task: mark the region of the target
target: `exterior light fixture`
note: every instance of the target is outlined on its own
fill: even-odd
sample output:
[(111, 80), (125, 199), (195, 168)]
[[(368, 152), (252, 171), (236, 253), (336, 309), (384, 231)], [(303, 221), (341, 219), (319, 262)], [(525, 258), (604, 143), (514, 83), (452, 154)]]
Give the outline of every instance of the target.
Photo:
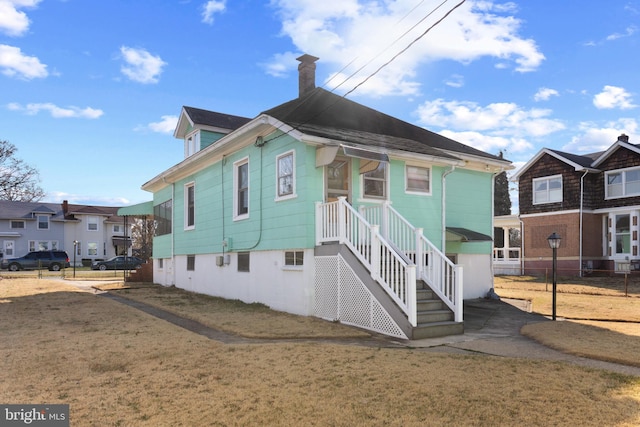
[(549, 245), (552, 249), (553, 253), (552, 257), (553, 261), (552, 268), (552, 277), (553, 275), (552, 284), (552, 291), (553, 295), (552, 300), (552, 320), (556, 321), (556, 304), (557, 282), (557, 250), (560, 246), (561, 238), (555, 231), (547, 238)]

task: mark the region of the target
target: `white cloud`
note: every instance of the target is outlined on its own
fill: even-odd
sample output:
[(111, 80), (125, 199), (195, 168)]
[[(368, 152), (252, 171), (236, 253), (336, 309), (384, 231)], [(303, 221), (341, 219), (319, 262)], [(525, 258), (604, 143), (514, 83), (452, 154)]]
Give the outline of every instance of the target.
[(559, 94), (557, 90), (544, 87), (540, 88), (534, 96), (534, 100), (537, 101), (545, 101), (549, 100), (552, 96), (559, 96)]
[(135, 129), (137, 131), (148, 130), (153, 132), (169, 134), (173, 133), (177, 125), (178, 117), (174, 115), (161, 115), (161, 121), (157, 122), (152, 122), (145, 126), (140, 126)]
[(631, 36), (636, 32), (637, 32), (637, 27), (633, 26), (628, 26), (630, 27), (627, 27), (624, 33), (614, 33), (606, 37), (606, 41), (611, 41), (626, 37), (630, 37)]
[(53, 191), (46, 194), (45, 198), (46, 202), (53, 203), (61, 203), (65, 200), (73, 204), (78, 204), (100, 206), (126, 206), (131, 204), (131, 200), (120, 197), (104, 197), (93, 195), (85, 195), (69, 193), (61, 191)]
[(121, 72), (126, 76), (133, 81), (145, 84), (158, 83), (160, 74), (162, 73), (162, 68), (167, 64), (158, 56), (154, 56), (145, 50), (122, 46), (120, 51), (126, 64), (121, 66)]
[[(343, 88), (350, 90), (422, 35), (444, 15), (448, 9), (438, 10), (429, 16), (434, 2), (411, 2), (400, 0), (362, 4), (356, 0), (272, 0), (282, 19), (282, 33), (291, 39), (297, 50), (320, 57), (323, 63), (339, 66), (350, 65), (338, 77), (343, 79), (356, 74)], [(534, 41), (519, 36), (521, 21), (514, 16), (516, 6), (512, 3), (499, 5), (489, 1), (467, 1), (405, 52), (396, 58), (377, 75), (359, 88), (358, 92), (373, 95), (413, 95), (419, 93), (420, 83), (416, 78), (418, 67), (426, 63), (447, 60), (469, 63), (484, 57), (493, 57), (501, 67), (508, 66), (520, 72), (534, 71), (544, 59)], [(273, 57), (271, 70), (275, 67), (292, 69), (291, 64), (280, 62), (281, 58)], [(336, 78), (329, 88), (339, 84), (340, 80)], [(453, 7), (448, 1), (445, 8)]]
[(31, 56), (24, 55), (19, 48), (2, 44), (0, 44), (0, 69), (3, 74), (10, 77), (15, 77), (27, 80), (38, 78), (43, 78), (48, 76), (47, 66), (41, 63), (38, 58)]
[(96, 109), (90, 107), (82, 108), (71, 106), (63, 108), (51, 103), (31, 103), (24, 106), (17, 103), (11, 103), (6, 106), (10, 110), (23, 112), (29, 115), (35, 115), (42, 111), (48, 111), (53, 118), (77, 118), (96, 119), (100, 117), (105, 113), (102, 110)]
[(552, 111), (547, 109), (525, 109), (513, 103), (494, 103), (482, 106), (472, 102), (448, 101), (441, 99), (424, 102), (417, 110), (418, 122), (422, 125), (444, 129), (439, 133), (483, 151), (495, 153), (500, 150), (511, 152), (523, 152), (532, 148), (531, 139), (539, 138), (564, 129), (565, 125), (560, 121), (550, 118)]
[(268, 74), (275, 77), (286, 77), (291, 69), (295, 68), (297, 63), (296, 58), (302, 54), (290, 52), (283, 53), (274, 55), (272, 61), (265, 63), (261, 64), (267, 73)]
[(550, 119), (551, 110), (543, 109), (524, 109), (513, 103), (493, 103), (483, 107), (473, 102), (451, 101), (445, 101), (440, 98), (433, 101), (428, 101), (419, 106), (417, 112), (420, 123), (430, 126), (449, 127), (460, 130), (487, 131), (504, 133), (520, 134), (537, 137), (546, 135), (564, 129), (564, 124), (557, 120)]
[(0, 31), (10, 36), (21, 36), (29, 29), (30, 21), (25, 13), (18, 9), (36, 7), (41, 0), (0, 0)]
[(616, 108), (623, 109), (629, 109), (637, 107), (632, 103), (631, 96), (624, 88), (606, 85), (600, 93), (594, 96), (593, 103), (598, 109), (612, 109)]
[(458, 88), (464, 86), (464, 78), (462, 75), (454, 74), (445, 82), (446, 85), (451, 87)]
[(561, 148), (562, 150), (573, 153), (593, 153), (606, 150), (617, 140), (619, 135), (623, 133), (629, 136), (630, 143), (636, 143), (640, 142), (639, 124), (637, 119), (623, 118), (600, 125), (595, 123), (587, 122), (580, 123), (580, 133), (572, 137), (571, 141)]
[(215, 0), (207, 1), (203, 7), (202, 18), (202, 22), (206, 23), (210, 25), (213, 24), (214, 19), (213, 18), (214, 13), (220, 13), (225, 11), (226, 5), (226, 0), (217, 1)]

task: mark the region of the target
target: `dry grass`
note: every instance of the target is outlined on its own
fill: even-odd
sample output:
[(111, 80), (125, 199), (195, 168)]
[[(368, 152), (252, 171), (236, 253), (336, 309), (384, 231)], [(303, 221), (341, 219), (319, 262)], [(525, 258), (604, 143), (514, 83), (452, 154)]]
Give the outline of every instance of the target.
[[(624, 286), (619, 277), (609, 278), (568, 279), (558, 283), (556, 309), (558, 318), (571, 320), (555, 322), (545, 322), (524, 326), (522, 333), (550, 347), (569, 353), (590, 358), (640, 367), (640, 300), (637, 286), (628, 286), (626, 297)], [(533, 311), (548, 316), (552, 314), (552, 286), (538, 282), (532, 277), (496, 277), (495, 284), (496, 291), (501, 297), (531, 300)]]
[(105, 287), (97, 286), (102, 289), (118, 290), (117, 294), (130, 299), (144, 302), (150, 305), (164, 309), (214, 328), (250, 338), (340, 338), (367, 337), (371, 335), (362, 330), (335, 323), (331, 323), (317, 318), (292, 315), (287, 313), (273, 311), (263, 304), (247, 304), (234, 300), (230, 300), (193, 293), (173, 287), (169, 288), (155, 285), (138, 287), (134, 289), (120, 288), (116, 285), (108, 285)]
[[(320, 425), (463, 426), (576, 426), (631, 426), (640, 424), (640, 379), (559, 363), (478, 356), (445, 355), (415, 350), (384, 349), (315, 343), (228, 345), (206, 339), (114, 301), (79, 291), (59, 281), (0, 281), (0, 361), (0, 403), (69, 403), (72, 426)], [(250, 325), (254, 310), (259, 314), (264, 308), (249, 306), (243, 314)], [(192, 307), (213, 303), (206, 297)]]

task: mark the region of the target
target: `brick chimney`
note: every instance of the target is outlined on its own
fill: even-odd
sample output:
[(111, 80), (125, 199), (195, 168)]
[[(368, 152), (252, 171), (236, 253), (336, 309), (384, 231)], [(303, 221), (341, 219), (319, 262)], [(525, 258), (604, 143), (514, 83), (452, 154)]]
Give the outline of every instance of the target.
[(316, 65), (315, 63), (319, 58), (306, 54), (304, 54), (296, 59), (301, 62), (298, 67), (299, 75), (299, 98), (305, 95), (316, 87), (315, 82), (315, 75)]
[(618, 141), (621, 141), (627, 143), (629, 142), (629, 136), (623, 133), (618, 137)]
[(66, 217), (68, 213), (68, 202), (67, 200), (63, 200), (62, 206), (63, 214)]

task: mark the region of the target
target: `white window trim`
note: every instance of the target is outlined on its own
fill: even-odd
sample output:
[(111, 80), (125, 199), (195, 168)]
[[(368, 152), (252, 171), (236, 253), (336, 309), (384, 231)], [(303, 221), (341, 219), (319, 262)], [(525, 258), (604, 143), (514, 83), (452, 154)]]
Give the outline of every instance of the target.
[[(563, 198), (564, 196), (563, 192), (564, 188), (563, 178), (562, 174), (558, 174), (554, 175), (536, 178), (532, 178), (532, 191), (531, 195), (532, 199), (532, 205), (539, 205), (563, 202)], [(547, 181), (547, 195), (549, 194), (549, 184), (548, 182), (558, 178), (560, 179), (560, 192), (561, 196), (560, 200), (552, 200), (554, 201), (549, 200), (541, 202), (535, 202), (535, 186), (536, 182)]]
[[(26, 227), (25, 221), (23, 220), (10, 220), (10, 229), (25, 229)], [(20, 227), (14, 227), (14, 224), (22, 224), (22, 226)]]
[[(276, 159), (276, 178), (275, 194), (276, 193), (275, 201), (281, 201), (291, 199), (297, 197), (296, 186), (296, 161), (295, 150), (291, 150), (277, 156)], [(279, 195), (279, 177), (280, 179), (279, 170), (279, 160), (290, 155), (292, 156), (292, 190), (291, 194), (287, 194), (282, 196)]]
[[(184, 207), (184, 230), (191, 230), (195, 229), (196, 219), (196, 204), (195, 181), (192, 181), (185, 184), (184, 187), (183, 201)], [(193, 211), (194, 209), (193, 216), (193, 224), (188, 224), (189, 213), (188, 194), (189, 188), (193, 188)]]
[(184, 150), (185, 158), (190, 156), (200, 151), (200, 130), (196, 129), (190, 133), (185, 136)]
[[(306, 257), (305, 251), (302, 249), (294, 249), (292, 250), (287, 250), (283, 252), (282, 270), (291, 271), (300, 271), (304, 270), (304, 260)], [(287, 265), (286, 262), (286, 254), (290, 252), (302, 252), (303, 262), (303, 264), (297, 265)]]
[[(91, 232), (95, 232), (99, 231), (99, 218), (96, 216), (87, 216), (87, 231)], [(91, 224), (95, 224), (96, 226), (96, 228), (95, 229), (91, 229), (90, 226)], [(95, 220), (95, 222), (92, 222), (92, 220)]]
[[(86, 247), (87, 252), (86, 252), (88, 257), (98, 257), (98, 242), (88, 242), (87, 245), (87, 249)], [(94, 249), (95, 249), (95, 254), (91, 254), (90, 252)], [(94, 245), (95, 245), (95, 247), (91, 247)]]
[[(626, 173), (630, 171), (639, 171), (640, 167), (631, 167), (627, 168), (608, 171), (605, 172), (604, 178), (605, 198), (606, 200), (633, 197), (640, 196), (640, 192), (630, 194), (626, 194)], [(609, 196), (609, 190), (608, 177), (612, 174), (622, 174), (622, 184), (621, 182), (622, 190), (622, 195), (616, 196)]]
[[(36, 224), (37, 230), (46, 231), (50, 230), (50, 217), (47, 215), (38, 215), (36, 216), (37, 226)], [(47, 227), (45, 228), (41, 228), (40, 225), (40, 217), (42, 217), (46, 218)]]
[(390, 163), (384, 162), (380, 162), (385, 164), (385, 197), (374, 197), (364, 194), (365, 190), (365, 174), (363, 173), (359, 174), (360, 188), (360, 192), (361, 198), (359, 199), (363, 201), (374, 202), (383, 202), (389, 200), (390, 186)]
[[(233, 163), (233, 221), (243, 220), (249, 218), (250, 206), (250, 187), (251, 189), (250, 180), (250, 174), (249, 157), (245, 157)], [(238, 214), (238, 192), (239, 188), (238, 175), (238, 168), (243, 165), (247, 163), (247, 172), (248, 190), (249, 194), (248, 201), (247, 213)]]
[[(414, 164), (406, 163), (404, 168), (405, 184), (405, 193), (410, 194), (424, 196), (428, 196), (432, 195), (432, 188), (433, 184), (432, 175), (432, 167)], [(425, 169), (427, 169), (429, 173), (428, 179), (429, 181), (429, 190), (427, 191), (412, 190), (408, 189), (408, 177), (407, 168), (410, 167), (415, 167)]]

